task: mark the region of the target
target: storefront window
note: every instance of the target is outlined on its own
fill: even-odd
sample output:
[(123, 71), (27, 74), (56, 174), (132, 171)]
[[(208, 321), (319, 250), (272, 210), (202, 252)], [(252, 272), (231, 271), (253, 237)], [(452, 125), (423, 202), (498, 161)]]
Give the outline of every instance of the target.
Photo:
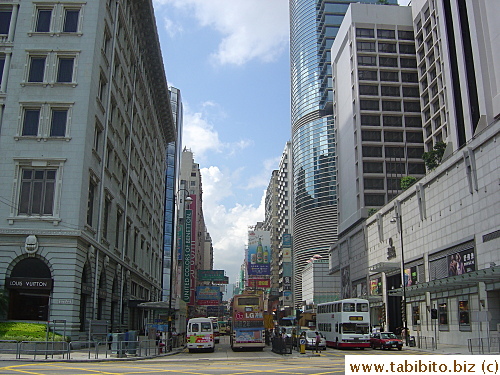
[(413, 305), (412, 308), (412, 323), (414, 326), (419, 325), (420, 325), (420, 310), (419, 305)]
[(447, 301), (445, 300), (440, 300), (438, 303), (438, 318), (439, 330), (442, 331), (447, 331), (449, 330), (448, 325), (448, 308)]
[(467, 298), (467, 300), (460, 300), (458, 305), (459, 307), (458, 311), (459, 315), (459, 327), (460, 331), (471, 331), (470, 320), (469, 302)]

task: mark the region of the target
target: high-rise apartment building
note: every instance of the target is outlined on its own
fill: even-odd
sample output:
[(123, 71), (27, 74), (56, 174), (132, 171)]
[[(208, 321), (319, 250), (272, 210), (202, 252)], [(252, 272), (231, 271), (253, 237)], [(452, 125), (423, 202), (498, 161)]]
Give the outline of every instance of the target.
[(86, 337), (90, 320), (108, 320), (113, 330), (143, 329), (143, 310), (136, 308), (140, 302), (161, 300), (166, 146), (175, 139), (175, 129), (151, 0), (133, 0), (125, 2), (98, 0), (87, 2), (69, 0), (62, 2), (15, 1), (1, 1), (0, 46), (0, 153), (0, 198), (0, 253), (0, 287), (8, 291), (9, 304), (7, 318), (18, 320), (65, 320), (67, 335), (74, 339)]
[[(302, 284), (300, 274), (308, 259), (314, 254), (327, 255), (329, 247), (337, 240), (337, 207), (334, 125), (332, 105), (333, 100), (330, 50), (349, 5), (350, 1), (328, 0), (290, 0), (291, 108), (291, 126), (293, 159), (294, 225), (293, 250), (294, 268), (294, 284), (295, 304), (300, 306)], [(356, 2), (377, 3), (377, 0), (356, 1)], [(388, 0), (386, 3), (397, 4), (397, 0)]]

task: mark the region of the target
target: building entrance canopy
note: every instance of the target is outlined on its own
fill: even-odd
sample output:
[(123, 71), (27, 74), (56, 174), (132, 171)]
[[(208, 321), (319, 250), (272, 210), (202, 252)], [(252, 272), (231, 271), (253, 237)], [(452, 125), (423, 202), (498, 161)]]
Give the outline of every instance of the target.
[[(434, 293), (458, 289), (477, 285), (478, 282), (483, 282), (487, 283), (500, 282), (500, 267), (497, 266), (466, 273), (467, 274), (458, 275), (450, 277), (417, 284), (416, 285), (408, 286), (405, 289), (407, 297), (412, 296), (421, 295), (426, 292)], [(388, 291), (388, 296), (403, 296), (403, 288), (401, 288)]]

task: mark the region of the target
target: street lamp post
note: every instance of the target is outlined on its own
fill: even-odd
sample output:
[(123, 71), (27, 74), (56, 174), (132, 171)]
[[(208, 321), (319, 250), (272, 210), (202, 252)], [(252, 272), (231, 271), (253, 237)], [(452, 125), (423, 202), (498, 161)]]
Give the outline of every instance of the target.
[(405, 268), (404, 252), (403, 235), (402, 217), (401, 210), (401, 206), (397, 205), (395, 208), (395, 216), (389, 221), (392, 223), (397, 223), (398, 231), (400, 234), (401, 258), (401, 279), (403, 295), (401, 304), (402, 310), (403, 326), (405, 338), (405, 343), (408, 347), (409, 339), (407, 321), (406, 291)]
[[(177, 217), (175, 208), (176, 206), (176, 202), (180, 192), (182, 191), (186, 193), (184, 196), (183, 208), (185, 211), (185, 206), (186, 202), (190, 203), (193, 199), (189, 196), (190, 192), (186, 189), (179, 189), (174, 196), (173, 214), (171, 230), (170, 268), (169, 283), (169, 293), (168, 316), (168, 339), (169, 347), (171, 350), (172, 330), (172, 316), (171, 312), (172, 308), (173, 278), (173, 270), (175, 247), (176, 241), (173, 240), (177, 237), (174, 236), (176, 225), (176, 217)], [(186, 215), (184, 213), (183, 217)], [(180, 245), (183, 246), (183, 244)]]

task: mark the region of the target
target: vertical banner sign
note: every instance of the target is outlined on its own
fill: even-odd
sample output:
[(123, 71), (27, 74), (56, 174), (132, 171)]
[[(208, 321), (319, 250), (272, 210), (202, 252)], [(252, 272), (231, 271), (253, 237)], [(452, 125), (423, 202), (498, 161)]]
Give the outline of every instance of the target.
[(183, 301), (189, 303), (191, 294), (191, 244), (192, 222), (192, 210), (185, 210), (185, 235), (184, 248), (183, 279), (183, 291), (182, 295)]
[(183, 246), (182, 246), (184, 242), (183, 229), (182, 225), (178, 225), (177, 230), (177, 241), (176, 245), (177, 249), (177, 259), (178, 261), (182, 261), (183, 257), (182, 250)]
[(190, 265), (191, 263), (190, 272), (190, 297), (189, 304), (195, 306), (195, 287), (197, 284), (196, 280), (197, 278), (196, 271), (198, 266), (196, 263), (197, 256), (196, 252), (198, 248), (196, 244), (200, 241), (197, 235), (198, 230), (196, 225), (197, 223), (197, 203), (195, 195), (189, 195), (192, 199), (190, 206), (191, 211), (192, 209), (191, 222), (191, 248)]

